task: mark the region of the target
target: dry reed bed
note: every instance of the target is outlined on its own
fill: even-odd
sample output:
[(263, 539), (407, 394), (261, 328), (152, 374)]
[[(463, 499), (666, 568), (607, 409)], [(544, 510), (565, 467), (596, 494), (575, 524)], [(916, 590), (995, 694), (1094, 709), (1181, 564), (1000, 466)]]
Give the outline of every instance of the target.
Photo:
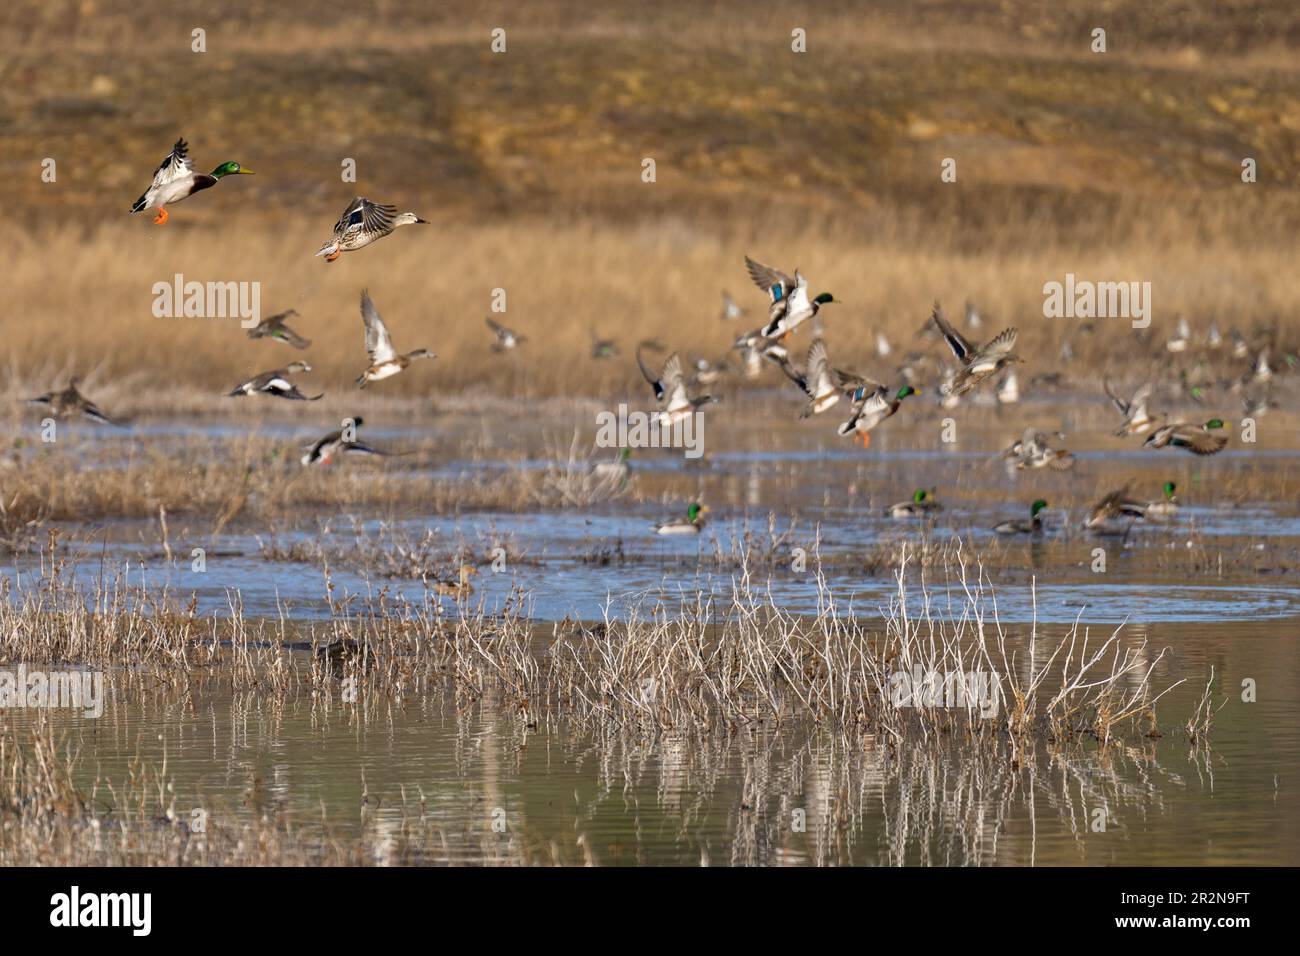
[[(362, 595), (339, 595), (326, 570), (326, 596), (333, 617), (322, 625), (245, 617), (233, 593), (230, 614), (202, 616), (171, 598), (110, 581), (83, 595), (55, 561), (39, 585), (14, 592), (10, 580), (0, 581), (0, 651), (7, 662), (73, 663), (108, 669), (125, 664), (155, 672), (212, 668), (236, 690), (258, 689), (287, 697), (319, 690), (344, 673), (364, 679), (375, 694), (397, 694), (440, 685), (468, 701), (496, 691), (528, 721), (563, 719), (592, 727), (612, 723), (652, 735), (690, 729), (795, 721), (884, 735), (890, 742), (958, 733), (974, 741), (1093, 738), (1108, 744), (1117, 733), (1156, 732), (1155, 704), (1170, 688), (1155, 691), (1150, 678), (1165, 655), (1122, 637), (1122, 627), (1096, 638), (1079, 622), (1051, 640), (1034, 626), (1020, 649), (996, 617), (996, 594), (985, 572), (959, 551), (939, 568), (946, 583), (933, 591), (924, 569), (912, 574), (906, 549), (897, 568), (898, 594), (878, 617), (839, 605), (818, 570), (819, 612), (812, 618), (788, 614), (746, 567), (735, 573), (729, 599), (683, 599), (680, 606), (633, 610), (627, 621), (555, 625), (546, 639), (526, 617), (523, 593), (496, 613), (426, 591), (419, 604), (398, 598), (385, 588)], [(966, 695), (926, 702), (895, 693), (897, 674), (987, 675), (987, 692), (978, 701)], [(308, 668), (291, 651), (296, 647), (317, 649)]]

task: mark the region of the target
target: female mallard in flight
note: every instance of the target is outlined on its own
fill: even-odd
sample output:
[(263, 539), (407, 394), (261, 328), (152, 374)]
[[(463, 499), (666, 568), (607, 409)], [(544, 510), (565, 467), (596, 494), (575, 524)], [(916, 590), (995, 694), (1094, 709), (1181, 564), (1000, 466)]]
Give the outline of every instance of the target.
[(638, 365), (644, 377), (654, 390), (656, 398), (664, 408), (655, 414), (654, 422), (664, 426), (669, 426), (684, 420), (705, 404), (717, 401), (712, 396), (706, 395), (692, 398), (688, 395), (679, 355), (674, 351), (665, 362), (659, 375), (655, 376), (646, 365), (642, 355), (642, 350), (639, 346), (636, 353)]
[(1018, 469), (1050, 467), (1054, 470), (1063, 471), (1073, 468), (1074, 458), (1068, 450), (1051, 448), (1048, 443), (1048, 437), (1032, 427), (1025, 430), (1022, 436), (1004, 451), (1002, 457)]
[(336, 224), (331, 239), (321, 247), (316, 256), (324, 256), (328, 262), (333, 262), (345, 251), (355, 251), (389, 235), (401, 226), (428, 223), (411, 212), (397, 213), (396, 206), (376, 204), (363, 197), (355, 197)]
[(656, 525), (654, 529), (657, 535), (670, 535), (699, 534), (705, 524), (704, 515), (708, 513), (710, 508), (693, 502), (688, 508), (686, 520), (667, 521)]
[(769, 322), (758, 333), (769, 339), (785, 338), (801, 324), (816, 315), (822, 305), (834, 302), (833, 296), (828, 291), (810, 299), (808, 295), (808, 282), (797, 269), (792, 277), (746, 256), (745, 260), (749, 275), (756, 285), (767, 293), (772, 301), (769, 310)]
[(1118, 437), (1145, 433), (1158, 425), (1158, 419), (1152, 417), (1148, 412), (1146, 403), (1152, 391), (1150, 383), (1142, 384), (1127, 402), (1113, 393), (1107, 380), (1103, 380), (1104, 391), (1124, 420), (1114, 434)]
[(288, 381), (287, 376), (300, 372), (312, 372), (311, 366), (305, 362), (297, 361), (284, 367), (262, 373), (242, 383), (228, 393), (227, 397), (251, 396), (259, 393), (294, 400), (316, 401), (323, 397), (323, 394), (310, 397), (303, 394), (295, 385)]
[(1039, 512), (1048, 507), (1048, 503), (1042, 499), (1037, 499), (1032, 503), (1029, 520), (1021, 519), (1013, 519), (1002, 522), (994, 526), (993, 530), (999, 534), (1039, 534), (1042, 530), (1042, 521)]
[(942, 510), (942, 506), (934, 496), (934, 492), (921, 488), (917, 488), (911, 500), (894, 504), (888, 507), (884, 512), (888, 516), (897, 519), (911, 518), (925, 516)]
[(1185, 423), (1175, 423), (1163, 426), (1155, 430), (1145, 441), (1143, 447), (1162, 448), (1169, 446), (1181, 448), (1198, 455), (1212, 455), (1222, 450), (1228, 442), (1227, 436), (1213, 433), (1226, 427), (1221, 419), (1212, 419), (1203, 424)]
[(1144, 517), (1144, 504), (1129, 497), (1129, 484), (1110, 492), (1093, 506), (1084, 526), (1091, 530), (1104, 530), (1113, 519), (1125, 517), (1136, 518)]
[(303, 338), (287, 326), (286, 321), (289, 317), (298, 315), (294, 308), (262, 320), (255, 328), (248, 329), (247, 334), (250, 339), (256, 339), (267, 337), (286, 343), (297, 349), (302, 349), (307, 347), (311, 344), (310, 340)]
[(361, 310), (365, 332), (365, 345), (371, 364), (355, 381), (359, 388), (365, 388), (369, 382), (382, 380), (400, 373), (416, 359), (433, 359), (437, 356), (426, 349), (419, 349), (400, 355), (395, 351), (389, 332), (365, 289), (361, 294)]
[(213, 186), (226, 175), (253, 174), (252, 170), (242, 167), (239, 163), (227, 161), (215, 168), (211, 174), (196, 174), (193, 170), (192, 162), (187, 156), (188, 146), (182, 137), (176, 143), (171, 152), (156, 169), (151, 185), (136, 201), (131, 208), (131, 214), (153, 208), (158, 210), (153, 222), (159, 225), (165, 224), (170, 218), (164, 206), (182, 201), (195, 193)]
[(1109, 493), (1094, 506), (1085, 526), (1090, 529), (1103, 528), (1112, 518), (1127, 517), (1136, 519), (1153, 518), (1161, 519), (1171, 517), (1177, 513), (1176, 484), (1167, 480), (1162, 487), (1162, 499), (1155, 501), (1145, 502), (1135, 500), (1129, 496), (1129, 484)]
[(28, 400), (28, 404), (43, 405), (48, 406), (55, 417), (61, 419), (76, 415), (81, 415), (97, 423), (114, 425), (119, 423), (106, 415), (92, 402), (81, 395), (78, 389), (80, 377), (71, 377), (67, 388), (61, 391), (52, 391)]
[(850, 395), (857, 389), (870, 383), (860, 375), (830, 368), (824, 339), (816, 338), (809, 347), (803, 372), (798, 371), (789, 360), (783, 349), (779, 351), (768, 350), (767, 355), (780, 366), (783, 371), (810, 399), (799, 416), (803, 419), (824, 412), (838, 403), (844, 393)]
[(865, 450), (869, 446), (871, 430), (897, 412), (903, 400), (912, 395), (920, 394), (920, 390), (909, 385), (901, 386), (891, 400), (885, 386), (868, 381), (853, 390), (849, 397), (853, 405), (852, 416), (837, 427), (837, 432), (841, 437), (853, 435), (855, 442), (860, 442)]
[(959, 396), (969, 391), (985, 380), (998, 373), (1008, 364), (1022, 361), (1013, 351), (1018, 334), (1015, 328), (1006, 328), (985, 345), (978, 348), (968, 341), (947, 321), (940, 305), (937, 301), (932, 308), (931, 318), (942, 334), (953, 353), (962, 366), (948, 386), (951, 394)]

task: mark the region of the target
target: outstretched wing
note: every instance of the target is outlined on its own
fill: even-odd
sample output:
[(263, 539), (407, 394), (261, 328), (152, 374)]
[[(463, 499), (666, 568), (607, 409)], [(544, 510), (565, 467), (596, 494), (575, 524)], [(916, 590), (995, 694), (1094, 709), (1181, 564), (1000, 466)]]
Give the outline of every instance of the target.
[(642, 348), (638, 346), (635, 355), (638, 366), (643, 376), (649, 384), (653, 387), (656, 399), (662, 401), (664, 394), (664, 388), (662, 383), (658, 377), (648, 368), (642, 356)]
[(390, 231), (397, 211), (395, 206), (376, 204), (363, 197), (355, 197), (336, 224), (335, 231), (341, 235), (357, 231), (372, 232), (383, 232)]
[(393, 360), (396, 354), (388, 331), (367, 291), (363, 290), (361, 294), (361, 309), (365, 330), (365, 346), (373, 366)]
[(687, 395), (686, 386), (679, 355), (675, 352), (669, 356), (664, 365), (659, 380), (662, 389), (663, 399), (668, 409), (675, 409), (691, 405)]
[(511, 330), (489, 317), (485, 317), (485, 321), (487, 325), (499, 339), (504, 339), (510, 337), (514, 334)]
[(1018, 330), (1014, 328), (1009, 328), (1002, 331), (980, 351), (983, 356), (990, 359), (1009, 354), (1014, 347), (1018, 336)]
[(811, 387), (811, 377), (807, 372), (801, 373), (790, 361), (786, 350), (778, 346), (763, 350), (763, 356), (778, 365), (786, 376), (804, 392), (810, 397), (814, 397)]
[(931, 318), (943, 336), (957, 359), (964, 363), (973, 350), (971, 344), (948, 322), (940, 304), (936, 301), (932, 309)]
[(796, 279), (773, 268), (750, 258), (746, 255), (745, 260), (748, 273), (755, 284), (769, 294), (774, 302), (783, 299), (787, 293), (797, 285)]
[(157, 189), (191, 173), (193, 168), (192, 162), (187, 156), (188, 146), (182, 137), (177, 141), (169, 155), (160, 163), (155, 172), (150, 189)]

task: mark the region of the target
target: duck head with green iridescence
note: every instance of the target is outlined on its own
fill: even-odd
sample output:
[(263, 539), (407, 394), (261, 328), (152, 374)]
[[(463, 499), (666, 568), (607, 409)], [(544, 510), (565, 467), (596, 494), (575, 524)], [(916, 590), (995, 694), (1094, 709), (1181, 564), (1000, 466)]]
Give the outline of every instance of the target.
[(920, 394), (920, 390), (910, 385), (905, 385), (900, 388), (896, 394), (896, 400), (900, 401), (910, 396)]
[(1163, 486), (1163, 493), (1166, 500), (1172, 500), (1176, 491), (1176, 484), (1171, 481), (1166, 481)]
[(1225, 428), (1225, 424), (1221, 419), (1215, 418), (1206, 422), (1204, 426), (1207, 430), (1216, 429), (1221, 429)]
[(1043, 499), (1036, 499), (1031, 506), (1031, 517), (1036, 518), (1042, 510), (1048, 507), (1048, 502)]
[(211, 176), (216, 180), (228, 175), (245, 174), (254, 174), (253, 170), (242, 167), (239, 163), (231, 161), (227, 161), (218, 166), (212, 171)]

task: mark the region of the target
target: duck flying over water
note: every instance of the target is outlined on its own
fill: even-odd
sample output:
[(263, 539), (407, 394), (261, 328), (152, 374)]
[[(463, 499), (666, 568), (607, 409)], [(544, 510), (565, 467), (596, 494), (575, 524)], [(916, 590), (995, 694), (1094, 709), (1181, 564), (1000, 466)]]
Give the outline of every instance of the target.
[(1103, 380), (1103, 387), (1106, 394), (1123, 419), (1123, 424), (1113, 433), (1118, 437), (1143, 434), (1157, 426), (1160, 420), (1152, 417), (1147, 410), (1147, 402), (1152, 390), (1151, 384), (1147, 383), (1139, 387), (1127, 401), (1116, 395), (1111, 389), (1107, 380)]
[(311, 341), (302, 337), (287, 326), (286, 322), (288, 318), (298, 314), (294, 308), (262, 320), (255, 328), (248, 329), (247, 334), (250, 339), (268, 338), (288, 344), (297, 349), (304, 349), (310, 345)]
[(920, 394), (920, 390), (910, 385), (901, 386), (891, 400), (887, 386), (867, 381), (852, 391), (849, 396), (853, 410), (851, 417), (837, 427), (837, 432), (841, 437), (854, 436), (853, 440), (862, 444), (863, 450), (870, 446), (870, 431), (897, 412), (903, 400), (912, 395)]
[(808, 397), (809, 401), (800, 415), (801, 419), (824, 412), (838, 403), (843, 396), (850, 395), (857, 389), (868, 384), (878, 388), (877, 383), (870, 382), (858, 374), (830, 368), (824, 339), (818, 338), (813, 340), (808, 352), (803, 372), (795, 368), (783, 350), (777, 351), (768, 350), (767, 354), (782, 370)]
[(203, 190), (214, 186), (223, 178), (230, 175), (244, 175), (253, 174), (252, 170), (243, 167), (237, 162), (227, 161), (218, 166), (210, 174), (194, 173), (192, 161), (188, 157), (188, 146), (182, 137), (175, 144), (171, 152), (156, 169), (151, 184), (132, 206), (131, 213), (154, 209), (158, 210), (153, 222), (158, 225), (164, 225), (169, 218), (165, 205), (177, 203)]
[(297, 361), (283, 367), (262, 373), (242, 383), (228, 393), (227, 397), (238, 397), (262, 394), (293, 400), (316, 401), (323, 397), (323, 393), (312, 397), (305, 396), (287, 377), (300, 372), (311, 372), (311, 366), (305, 362)]
[(768, 323), (758, 331), (764, 338), (775, 339), (786, 337), (805, 321), (816, 316), (821, 306), (834, 301), (833, 294), (826, 292), (809, 299), (807, 280), (796, 270), (793, 277), (745, 256), (746, 268), (753, 282), (767, 293), (771, 299)]
[(301, 462), (304, 467), (314, 465), (328, 465), (346, 454), (358, 454), (380, 456), (387, 456), (391, 454), (405, 454), (381, 451), (356, 438), (356, 431), (364, 422), (362, 416), (355, 416), (345, 422), (344, 427), (330, 433), (303, 447), (306, 453), (301, 457)]
[(1091, 530), (1105, 529), (1109, 523), (1122, 518), (1140, 518), (1144, 516), (1143, 503), (1129, 497), (1129, 483), (1122, 487), (1111, 491), (1092, 506), (1084, 527)]
[(413, 224), (427, 224), (427, 221), (410, 212), (398, 214), (395, 206), (374, 203), (364, 197), (355, 197), (335, 225), (331, 239), (325, 243), (315, 255), (324, 256), (327, 262), (334, 262), (345, 251), (355, 251), (389, 235), (400, 227)]
[(1014, 464), (1017, 469), (1050, 467), (1054, 470), (1061, 471), (1069, 470), (1074, 464), (1072, 453), (1064, 449), (1054, 449), (1050, 447), (1048, 436), (1032, 427), (1025, 430), (1021, 438), (1016, 441), (1003, 452), (1002, 458)]
[(371, 364), (355, 381), (359, 388), (365, 388), (368, 383), (385, 379), (398, 374), (416, 360), (437, 358), (435, 354), (424, 348), (400, 355), (395, 351), (390, 334), (366, 290), (361, 291), (361, 311), (365, 333), (365, 345)]
[(655, 422), (661, 425), (672, 425), (687, 418), (702, 406), (717, 401), (714, 397), (707, 395), (692, 398), (688, 394), (679, 354), (675, 352), (669, 355), (657, 377), (647, 366), (642, 355), (642, 349), (638, 348), (636, 355), (637, 362), (643, 376), (653, 389), (657, 400), (663, 407), (655, 416)]
[(932, 309), (931, 318), (962, 367), (957, 371), (948, 387), (952, 395), (960, 396), (999, 372), (1009, 364), (1023, 361), (1013, 352), (1018, 333), (1016, 328), (1006, 328), (981, 348), (967, 341), (947, 320), (940, 305), (937, 301)]
[(102, 412), (97, 405), (81, 395), (77, 387), (82, 379), (73, 376), (64, 390), (52, 391), (28, 400), (28, 404), (47, 406), (55, 417), (61, 419), (81, 415), (97, 423), (115, 425), (119, 423)]
[(1163, 426), (1155, 430), (1145, 441), (1143, 446), (1157, 449), (1167, 447), (1181, 448), (1191, 453), (1204, 456), (1215, 454), (1222, 450), (1228, 443), (1228, 436), (1214, 433), (1225, 428), (1224, 422), (1220, 419), (1212, 419), (1203, 424), (1187, 423), (1175, 423)]

